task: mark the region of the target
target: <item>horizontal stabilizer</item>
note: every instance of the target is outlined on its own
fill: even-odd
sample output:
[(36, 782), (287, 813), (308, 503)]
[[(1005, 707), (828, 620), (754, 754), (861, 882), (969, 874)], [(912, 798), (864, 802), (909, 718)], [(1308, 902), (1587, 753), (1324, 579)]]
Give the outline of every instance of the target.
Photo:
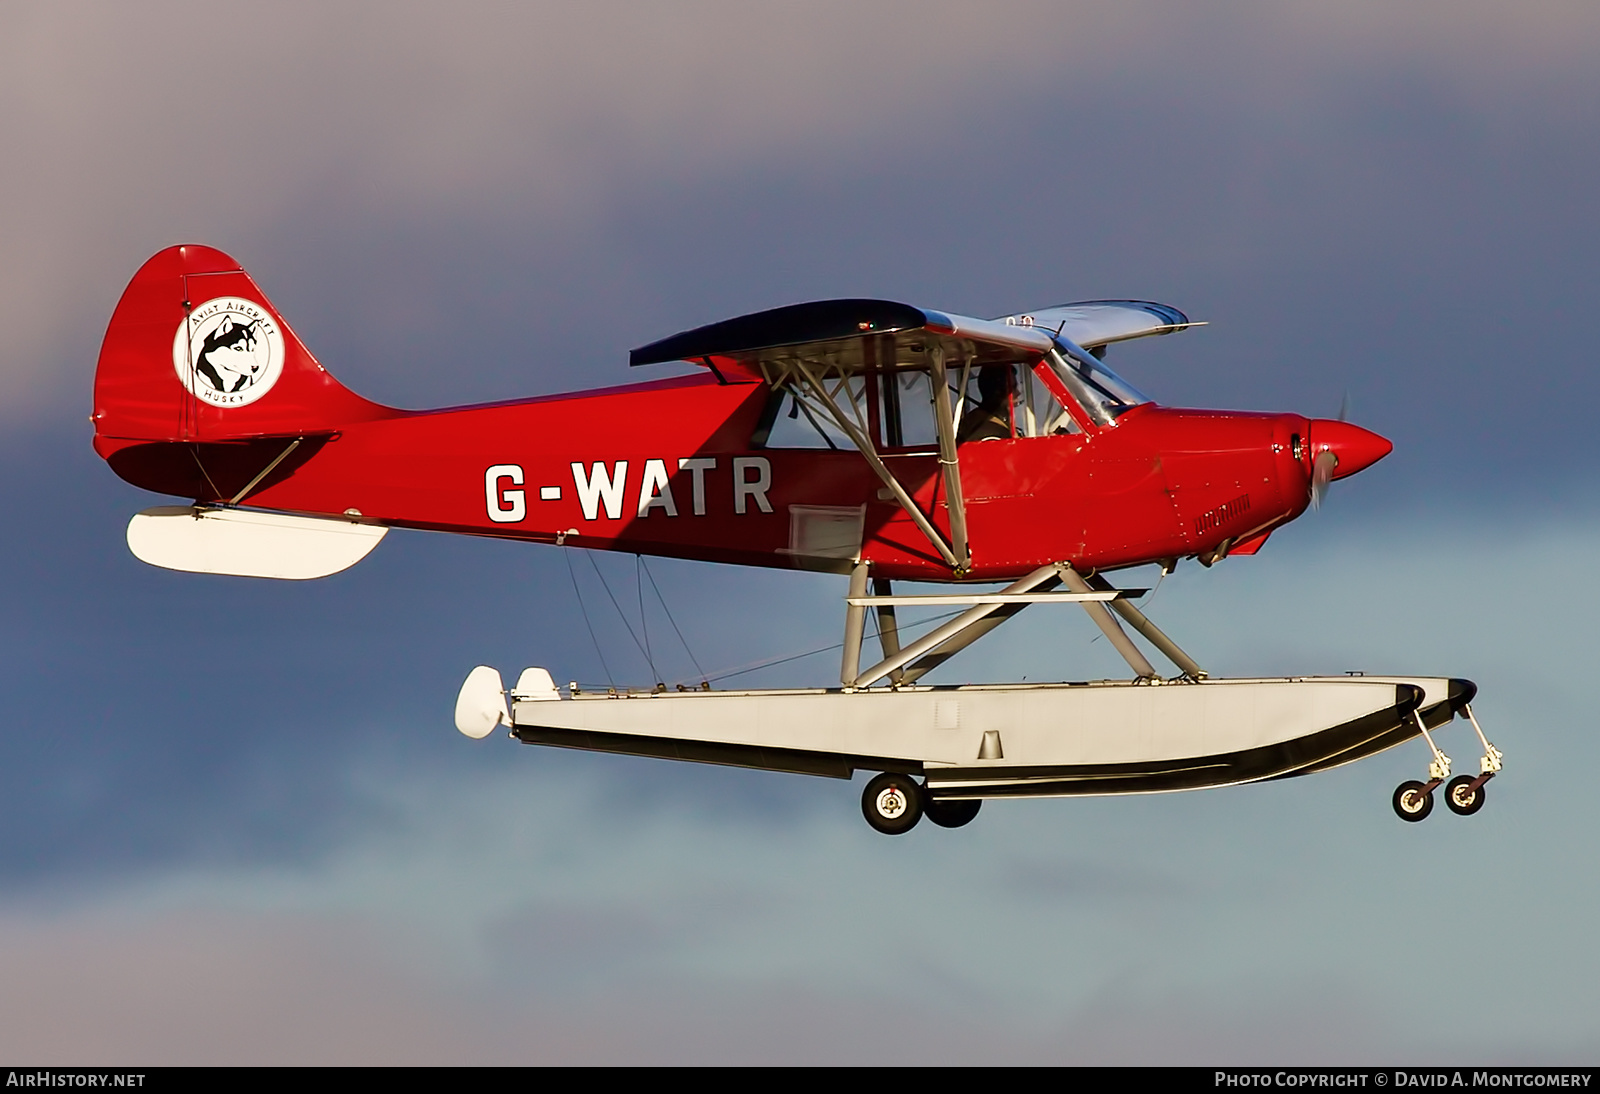
[(345, 570), (366, 556), (386, 534), (387, 528), (338, 519), (306, 517), (255, 510), (167, 505), (142, 511), (130, 520), (126, 538), (133, 555), (149, 564), (179, 571), (296, 580), (319, 578)]

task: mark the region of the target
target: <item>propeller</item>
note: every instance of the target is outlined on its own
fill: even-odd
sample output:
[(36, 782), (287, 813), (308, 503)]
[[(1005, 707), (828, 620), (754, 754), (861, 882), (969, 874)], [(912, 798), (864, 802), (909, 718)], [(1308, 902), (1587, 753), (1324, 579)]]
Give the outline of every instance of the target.
[[(1325, 448), (1319, 452), (1313, 447), (1314, 454), (1310, 487), (1312, 510), (1319, 510), (1326, 495), (1339, 463), (1337, 454), (1330, 448)], [(1349, 393), (1347, 388), (1343, 393), (1336, 421), (1342, 423), (1347, 422), (1349, 406)]]
[(1357, 473), (1386, 456), (1394, 446), (1384, 437), (1344, 421), (1348, 408), (1348, 395), (1342, 402), (1339, 419), (1332, 420), (1320, 419), (1309, 422), (1307, 439), (1312, 455), (1310, 497), (1312, 508), (1320, 508), (1331, 482)]
[(1316, 454), (1313, 461), (1310, 489), (1311, 495), (1311, 504), (1314, 510), (1319, 510), (1339, 463), (1337, 454), (1330, 448), (1326, 448)]

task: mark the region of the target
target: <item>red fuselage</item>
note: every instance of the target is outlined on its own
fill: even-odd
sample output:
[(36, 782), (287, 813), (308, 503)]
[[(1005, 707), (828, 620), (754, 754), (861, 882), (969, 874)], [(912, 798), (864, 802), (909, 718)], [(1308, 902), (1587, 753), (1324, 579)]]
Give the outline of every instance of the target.
[[(1041, 360), (1032, 373), (1072, 421), (1057, 417), (1049, 435), (969, 441), (956, 449), (971, 563), (957, 574), (858, 450), (766, 445), (778, 405), (762, 373), (727, 359), (696, 375), (596, 391), (426, 412), (395, 411), (345, 390), (294, 335), (242, 268), (222, 252), (186, 244), (154, 255), (130, 281), (108, 328), (95, 380), (95, 447), (121, 477), (141, 487), (180, 497), (408, 527), (748, 565), (848, 571), (858, 557), (876, 577), (930, 581), (1015, 579), (1047, 563), (1069, 562), (1082, 572), (1254, 551), (1272, 529), (1305, 511), (1313, 484), (1354, 474), (1391, 450), (1387, 440), (1347, 423), (1286, 415), (1181, 410), (1140, 403), (1094, 419)], [(886, 468), (940, 535), (951, 536), (949, 500), (936, 446), (896, 447), (885, 442), (902, 433), (879, 420), (877, 375), (867, 372), (869, 431)]]
[[(496, 405), (394, 415), (348, 424), (264, 481), (247, 499), (251, 506), (328, 515), (352, 513), (382, 524), (749, 565), (817, 568), (792, 549), (792, 507), (863, 508), (861, 555), (882, 578), (949, 581), (950, 570), (856, 451), (750, 447), (750, 437), (770, 391), (760, 383), (720, 384), (708, 375)], [(972, 553), (970, 580), (1007, 580), (1052, 561), (1069, 561), (1083, 571), (1214, 554), (1226, 542), (1251, 552), (1269, 530), (1307, 508), (1314, 431), (1375, 437), (1351, 426), (1290, 415), (1181, 410), (1146, 404), (1127, 411), (1111, 426), (1073, 434), (970, 442), (958, 449)], [(283, 447), (282, 437), (212, 443), (123, 444), (102, 436), (96, 445), (123, 478), (149, 489), (209, 501), (226, 500)], [(885, 451), (885, 461), (942, 531), (949, 521), (935, 450)], [(1360, 469), (1345, 443), (1339, 477)]]

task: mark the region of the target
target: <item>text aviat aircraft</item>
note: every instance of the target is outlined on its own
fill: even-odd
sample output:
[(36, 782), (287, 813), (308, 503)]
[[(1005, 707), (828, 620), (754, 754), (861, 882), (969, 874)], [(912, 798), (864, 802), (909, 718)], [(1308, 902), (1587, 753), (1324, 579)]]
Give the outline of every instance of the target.
[[(1453, 812), (1475, 813), (1502, 761), (1471, 713), (1475, 685), (1464, 679), (1361, 676), (1215, 680), (1160, 630), (1105, 575), (1127, 567), (1251, 554), (1328, 488), (1388, 454), (1389, 441), (1341, 420), (1166, 408), (1148, 401), (1104, 364), (1107, 345), (1192, 326), (1176, 308), (1135, 301), (1090, 301), (985, 321), (879, 300), (828, 300), (779, 308), (683, 332), (632, 352), (632, 365), (684, 360), (703, 366), (693, 375), (579, 393), (423, 412), (392, 409), (354, 395), (323, 369), (236, 261), (210, 247), (182, 246), (159, 252), (137, 272), (115, 309), (97, 366), (94, 447), (125, 481), (194, 502), (134, 516), (126, 538), (139, 559), (178, 570), (279, 578), (325, 577), (362, 559), (392, 526), (746, 565), (831, 571), (848, 576), (840, 688), (803, 690), (562, 691), (543, 668), (528, 668), (509, 690), (492, 667), (472, 670), (456, 702), (457, 728), (478, 738), (504, 723), (521, 742), (843, 777), (870, 770), (862, 811), (880, 832), (906, 832), (924, 815), (947, 828), (971, 821), (984, 798), (1157, 792), (1229, 785), (1324, 771), (1422, 736), (1431, 754), (1427, 779), (1400, 785), (1393, 806), (1408, 821), (1428, 816), (1438, 786)], [(923, 675), (1033, 602), (1080, 604), (1129, 664), (1133, 679), (1082, 683), (925, 686)], [(1463, 714), (1484, 748), (1480, 774), (1456, 776), (1431, 733)], [(914, 639), (900, 637), (897, 605), (953, 605), (961, 614)], [(1165, 681), (1122, 627), (1125, 623), (1178, 669)], [(895, 595), (894, 580), (951, 583), (944, 595)], [(867, 613), (875, 615), (879, 656), (862, 667)]]

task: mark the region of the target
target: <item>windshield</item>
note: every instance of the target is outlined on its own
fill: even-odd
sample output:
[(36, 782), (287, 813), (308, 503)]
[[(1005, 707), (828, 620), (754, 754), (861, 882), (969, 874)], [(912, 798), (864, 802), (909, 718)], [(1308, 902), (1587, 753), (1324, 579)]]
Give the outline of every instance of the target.
[(1101, 361), (1084, 351), (1073, 352), (1057, 346), (1045, 359), (1096, 424), (1107, 425), (1131, 407), (1152, 401), (1116, 374)]

